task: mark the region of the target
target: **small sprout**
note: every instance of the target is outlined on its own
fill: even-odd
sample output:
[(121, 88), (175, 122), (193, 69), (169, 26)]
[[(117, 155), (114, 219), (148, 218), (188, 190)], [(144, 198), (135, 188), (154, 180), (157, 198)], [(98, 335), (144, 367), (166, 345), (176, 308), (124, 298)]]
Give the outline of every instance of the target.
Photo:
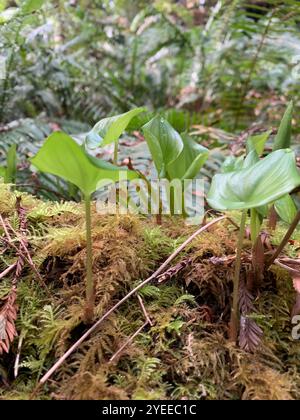
[[(31, 159), (31, 163), (41, 171), (53, 174), (62, 178), (77, 186), (81, 191), (85, 199), (86, 221), (87, 259), (86, 303), (85, 318), (86, 322), (91, 322), (93, 318), (95, 297), (93, 276), (92, 269), (92, 244), (91, 221), (91, 195), (95, 192), (100, 181), (112, 182), (119, 180), (119, 174), (122, 169), (101, 160), (89, 156), (71, 137), (64, 133), (60, 132), (55, 132), (49, 136), (45, 143), (34, 158)], [(132, 171), (126, 171), (130, 180), (138, 176)]]

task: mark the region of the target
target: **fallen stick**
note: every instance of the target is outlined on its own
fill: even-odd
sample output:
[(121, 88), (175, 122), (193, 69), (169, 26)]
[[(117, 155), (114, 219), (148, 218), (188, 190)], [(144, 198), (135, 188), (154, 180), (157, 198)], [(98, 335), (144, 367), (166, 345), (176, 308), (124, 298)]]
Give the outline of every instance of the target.
[(152, 328), (153, 324), (153, 323), (150, 318), (144, 305), (142, 298), (138, 295), (138, 300), (141, 307), (146, 320), (147, 320), (147, 321)]
[(18, 345), (17, 354), (14, 365), (14, 377), (17, 378), (19, 369), (19, 365), (21, 352), (24, 336), (22, 335), (21, 334), (19, 340)]
[(15, 263), (6, 268), (0, 275), (0, 279), (4, 278), (7, 274), (8, 274), (16, 267), (17, 263), (16, 261)]
[(149, 323), (147, 320), (133, 335), (129, 337), (127, 341), (122, 345), (114, 355), (110, 358), (109, 363), (111, 363), (116, 357), (122, 353), (122, 352), (127, 346), (129, 344), (133, 341), (136, 336), (140, 334), (140, 333)]
[(148, 278), (141, 283), (133, 289), (123, 298), (109, 310), (91, 327), (82, 335), (80, 339), (75, 342), (57, 361), (50, 369), (40, 380), (40, 385), (43, 385), (51, 376), (64, 362), (80, 345), (104, 320), (120, 306), (130, 297), (152, 280), (162, 273), (168, 265), (189, 243), (193, 241), (193, 239), (213, 225), (227, 218), (227, 216), (222, 216), (215, 219), (208, 223), (204, 226), (199, 229), (192, 235), (172, 253), (170, 257)]

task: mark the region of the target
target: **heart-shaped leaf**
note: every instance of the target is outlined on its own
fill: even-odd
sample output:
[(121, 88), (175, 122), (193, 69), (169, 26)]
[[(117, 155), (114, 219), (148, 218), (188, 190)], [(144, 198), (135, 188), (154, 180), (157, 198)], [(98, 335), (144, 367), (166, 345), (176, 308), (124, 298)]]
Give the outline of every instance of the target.
[(181, 137), (179, 134), (164, 118), (157, 116), (152, 119), (146, 124), (142, 128), (155, 165), (160, 178), (165, 178), (170, 165), (177, 159), (183, 150), (184, 145)]
[(265, 158), (259, 161), (250, 167), (232, 172), (221, 174), (217, 174), (213, 178), (211, 187), (207, 197), (207, 201), (211, 207), (220, 210), (247, 209), (262, 206), (278, 199), (291, 191), (296, 187), (300, 185), (300, 177), (295, 162), (295, 154), (289, 149), (282, 149), (271, 153)]
[[(62, 132), (55, 132), (49, 136), (44, 144), (35, 157), (31, 159), (31, 163), (41, 171), (53, 174), (66, 180), (77, 186), (85, 195), (89, 195), (96, 191), (99, 180), (117, 181), (119, 178), (120, 168), (116, 167), (105, 162), (98, 159), (98, 163), (96, 166), (94, 159), (86, 154), (84, 150), (69, 136)], [(129, 180), (138, 176), (134, 171), (133, 171), (127, 171)]]
[(128, 125), (133, 118), (147, 109), (143, 107), (141, 107), (129, 111), (123, 114), (118, 115), (100, 120), (86, 136), (86, 144), (90, 149), (95, 148), (107, 145), (116, 141), (117, 141)]
[(209, 153), (208, 149), (200, 145), (196, 142), (189, 136), (186, 134), (182, 134), (181, 137), (183, 141), (184, 146), (182, 151), (175, 161), (169, 164), (167, 171), (168, 173), (168, 177), (171, 179), (177, 178), (182, 180), (193, 179), (199, 172), (201, 168), (207, 160)]

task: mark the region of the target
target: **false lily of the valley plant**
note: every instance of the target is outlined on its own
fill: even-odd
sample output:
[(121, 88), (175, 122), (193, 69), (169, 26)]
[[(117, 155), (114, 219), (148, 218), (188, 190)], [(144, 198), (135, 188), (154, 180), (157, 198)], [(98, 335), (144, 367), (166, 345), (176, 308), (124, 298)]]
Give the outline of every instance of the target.
[[(194, 179), (208, 158), (209, 153), (208, 149), (200, 145), (196, 142), (188, 135), (184, 133), (180, 135), (164, 118), (157, 116), (152, 119), (142, 127), (143, 132), (153, 159), (154, 164), (156, 168), (159, 179), (166, 179), (170, 181), (177, 179), (182, 182)], [(170, 209), (174, 211), (174, 202), (177, 198), (170, 194)]]
[[(126, 170), (128, 179), (136, 178), (137, 174), (133, 171), (129, 171), (116, 166), (100, 159), (94, 157), (87, 153), (84, 147), (80, 147), (71, 137), (62, 132), (56, 132), (49, 136), (44, 144), (35, 157), (31, 159), (31, 163), (42, 172), (46, 172), (58, 176), (75, 185), (79, 188), (84, 198), (85, 204), (86, 226), (86, 250), (87, 254), (86, 267), (86, 301), (85, 314), (84, 318), (87, 323), (91, 322), (93, 318), (95, 298), (95, 287), (92, 268), (92, 240), (91, 217), (91, 196), (97, 189), (99, 182), (105, 180), (118, 181), (120, 171)], [(116, 142), (131, 120), (134, 116), (141, 112), (141, 109), (131, 111), (128, 113), (100, 121), (96, 127), (87, 135), (87, 141), (102, 139), (102, 144), (108, 144), (114, 141)]]
[(263, 159), (259, 159), (258, 153), (262, 152), (267, 137), (258, 139), (259, 141), (252, 143), (255, 147), (250, 147), (248, 141), (248, 153), (245, 159), (237, 158), (231, 165), (225, 165), (225, 171), (214, 176), (207, 200), (211, 207), (220, 211), (241, 210), (241, 217), (240, 230), (238, 239), (234, 281), (233, 300), (230, 327), (230, 334), (232, 341), (236, 341), (238, 329), (238, 319), (239, 283), (241, 263), (241, 253), (248, 209), (250, 212), (250, 221), (252, 242), (255, 243), (259, 234), (263, 216), (267, 214), (267, 207), (274, 205), (280, 215), (286, 219), (290, 222), (295, 214), (294, 205), (289, 193), (300, 185), (300, 175), (296, 166), (294, 151), (288, 148), (283, 148), (291, 142), (289, 137), (292, 105), (290, 105), (283, 119), (275, 141), (273, 151)]
[(117, 164), (118, 156), (118, 145), (119, 139), (121, 135), (127, 127), (133, 118), (144, 112), (147, 108), (142, 107), (136, 108), (125, 113), (121, 114), (111, 117), (105, 118), (99, 121), (86, 136), (85, 145), (87, 149), (95, 149), (106, 146), (110, 144), (114, 143), (114, 164)]

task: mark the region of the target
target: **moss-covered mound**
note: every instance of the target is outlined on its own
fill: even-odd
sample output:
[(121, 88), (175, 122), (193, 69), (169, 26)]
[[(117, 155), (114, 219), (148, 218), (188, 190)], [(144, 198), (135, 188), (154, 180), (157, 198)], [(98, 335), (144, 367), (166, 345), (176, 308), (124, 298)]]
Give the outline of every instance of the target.
[[(235, 228), (225, 220), (200, 236), (174, 261), (174, 265), (185, 258), (188, 262), (176, 276), (169, 276), (163, 282), (153, 281), (140, 290), (139, 294), (153, 325), (148, 325), (111, 361), (117, 351), (146, 321), (137, 295), (132, 296), (115, 312), (72, 354), (43, 387), (33, 394), (39, 379), (66, 350), (86, 331), (87, 327), (82, 321), (85, 290), (85, 231), (83, 207), (79, 204), (63, 203), (45, 203), (22, 193), (21, 204), (26, 214), (28, 250), (41, 278), (26, 260), (16, 286), (17, 306), (16, 326), (18, 335), (13, 341), (8, 353), (4, 351), (0, 358), (0, 399), (161, 399), (298, 399), (300, 395), (300, 362), (299, 341), (292, 340), (290, 312), (294, 299), (293, 283), (282, 269), (274, 269), (266, 275), (264, 285), (255, 302), (255, 319), (264, 332), (262, 342), (255, 353), (248, 353), (228, 343), (227, 339), (236, 233)], [(166, 219), (160, 228), (151, 220), (134, 216), (102, 216), (93, 211), (93, 265), (96, 282), (96, 320), (143, 279), (147, 277), (180, 245), (195, 228), (187, 227), (181, 219)], [(0, 274), (15, 262), (18, 256), (20, 221), (16, 210), (17, 194), (10, 191), (8, 187), (0, 184), (0, 212), (3, 220), (8, 222), (12, 244), (8, 241), (2, 225), (0, 225)], [(13, 275), (9, 273), (0, 280), (1, 311), (12, 288)], [(295, 253), (299, 242), (295, 241), (289, 250)]]

